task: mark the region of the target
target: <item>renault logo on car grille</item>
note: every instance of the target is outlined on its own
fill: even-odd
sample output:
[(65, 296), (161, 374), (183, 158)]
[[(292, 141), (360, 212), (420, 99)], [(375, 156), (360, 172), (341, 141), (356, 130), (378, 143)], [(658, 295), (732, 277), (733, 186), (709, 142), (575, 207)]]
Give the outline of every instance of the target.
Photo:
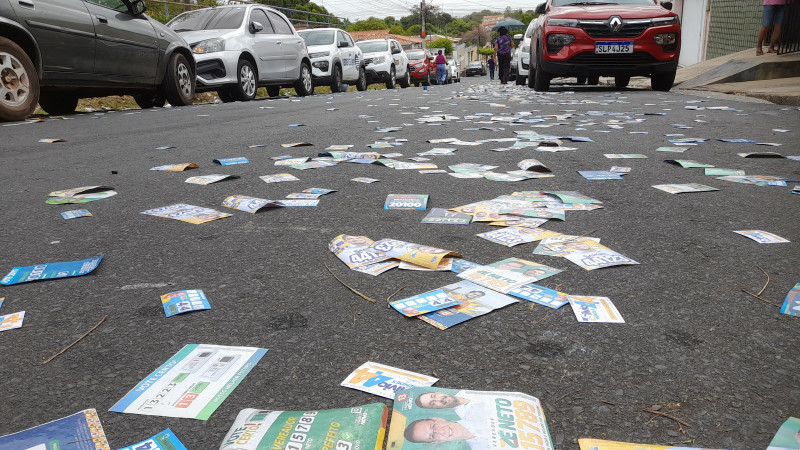
[(616, 16), (614, 16), (609, 19), (608, 24), (609, 29), (613, 32), (618, 32), (621, 30), (623, 23), (620, 17)]

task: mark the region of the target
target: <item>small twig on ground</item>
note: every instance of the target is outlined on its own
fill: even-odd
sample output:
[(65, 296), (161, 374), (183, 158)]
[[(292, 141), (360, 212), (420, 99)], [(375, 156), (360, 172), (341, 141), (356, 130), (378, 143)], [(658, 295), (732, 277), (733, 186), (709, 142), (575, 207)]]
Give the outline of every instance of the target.
[(377, 302), (373, 299), (363, 294), (349, 286), (340, 279), (326, 264), (325, 266), (327, 270), (331, 273), (332, 276), (344, 286), (354, 293), (367, 300), (373, 303)]
[(766, 271), (764, 271), (764, 269), (759, 266), (755, 266), (758, 268), (764, 273), (767, 278), (767, 280), (765, 284), (761, 290), (756, 295), (760, 296), (766, 289), (768, 286), (770, 282), (770, 278)]
[(601, 403), (607, 404), (612, 406), (616, 406), (616, 404), (608, 401), (602, 400), (601, 399)]
[(683, 426), (690, 427), (691, 427), (689, 424), (682, 420), (668, 414), (659, 411), (651, 410), (653, 409), (644, 408), (642, 411), (653, 414), (661, 416), (672, 420), (678, 423)]
[(782, 306), (762, 298), (758, 294), (753, 294), (744, 289), (741, 289), (741, 291), (747, 294), (764, 302), (779, 308)]
[(386, 300), (387, 302), (387, 307), (390, 308), (392, 307), (389, 304), (392, 298), (396, 295), (401, 291), (407, 287), (412, 285), (411, 283), (407, 283), (407, 284), (403, 286), (398, 289), (393, 293), (389, 296), (388, 296)]
[(568, 396), (580, 392), (581, 389), (579, 388), (580, 389), (573, 390), (562, 396), (553, 401), (554, 404)]
[(42, 365), (46, 364), (50, 362), (54, 359), (68, 350), (94, 331), (108, 318), (105, 315), (95, 326), (75, 341), (65, 348), (48, 359), (41, 363)]
[(755, 266), (762, 271), (767, 278), (767, 280), (765, 284), (760, 291), (756, 295), (742, 288), (741, 291), (747, 294), (764, 302), (780, 308), (781, 306), (777, 304), (762, 298), (761, 295), (766, 290), (770, 283), (770, 277), (764, 269), (759, 266)]

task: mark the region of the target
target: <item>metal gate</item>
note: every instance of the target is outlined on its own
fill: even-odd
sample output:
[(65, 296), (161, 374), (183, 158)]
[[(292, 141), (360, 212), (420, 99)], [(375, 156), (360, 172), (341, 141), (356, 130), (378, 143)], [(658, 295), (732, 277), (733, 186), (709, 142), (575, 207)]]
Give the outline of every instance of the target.
[(800, 51), (800, 0), (787, 0), (784, 13), (783, 24), (781, 28), (781, 34), (778, 47), (778, 55)]

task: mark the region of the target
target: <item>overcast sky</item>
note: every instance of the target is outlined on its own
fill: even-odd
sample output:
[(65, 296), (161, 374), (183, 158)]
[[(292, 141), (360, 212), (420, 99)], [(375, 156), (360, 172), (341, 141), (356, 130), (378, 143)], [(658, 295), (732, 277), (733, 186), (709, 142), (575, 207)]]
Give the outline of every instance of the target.
[[(322, 5), (333, 15), (346, 18), (352, 21), (364, 19), (373, 16), (380, 18), (391, 16), (398, 18), (408, 15), (413, 4), (419, 6), (419, 1), (403, 0), (315, 0), (315, 3)], [(475, 11), (479, 11), (485, 9), (502, 11), (508, 6), (514, 9), (533, 10), (538, 3), (542, 3), (542, 0), (537, 1), (507, 0), (500, 2), (485, 0), (426, 0), (426, 4), (438, 7), (444, 12), (448, 13), (455, 17), (460, 17)]]

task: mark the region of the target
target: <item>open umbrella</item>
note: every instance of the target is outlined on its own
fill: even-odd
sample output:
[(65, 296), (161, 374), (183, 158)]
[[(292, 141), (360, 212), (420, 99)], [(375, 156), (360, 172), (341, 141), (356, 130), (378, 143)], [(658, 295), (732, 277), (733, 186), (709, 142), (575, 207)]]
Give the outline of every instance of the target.
[(497, 31), (501, 27), (505, 27), (508, 31), (520, 29), (525, 29), (527, 25), (520, 21), (513, 19), (509, 19), (511, 20), (506, 20), (498, 22), (495, 26), (492, 27), (492, 31)]

